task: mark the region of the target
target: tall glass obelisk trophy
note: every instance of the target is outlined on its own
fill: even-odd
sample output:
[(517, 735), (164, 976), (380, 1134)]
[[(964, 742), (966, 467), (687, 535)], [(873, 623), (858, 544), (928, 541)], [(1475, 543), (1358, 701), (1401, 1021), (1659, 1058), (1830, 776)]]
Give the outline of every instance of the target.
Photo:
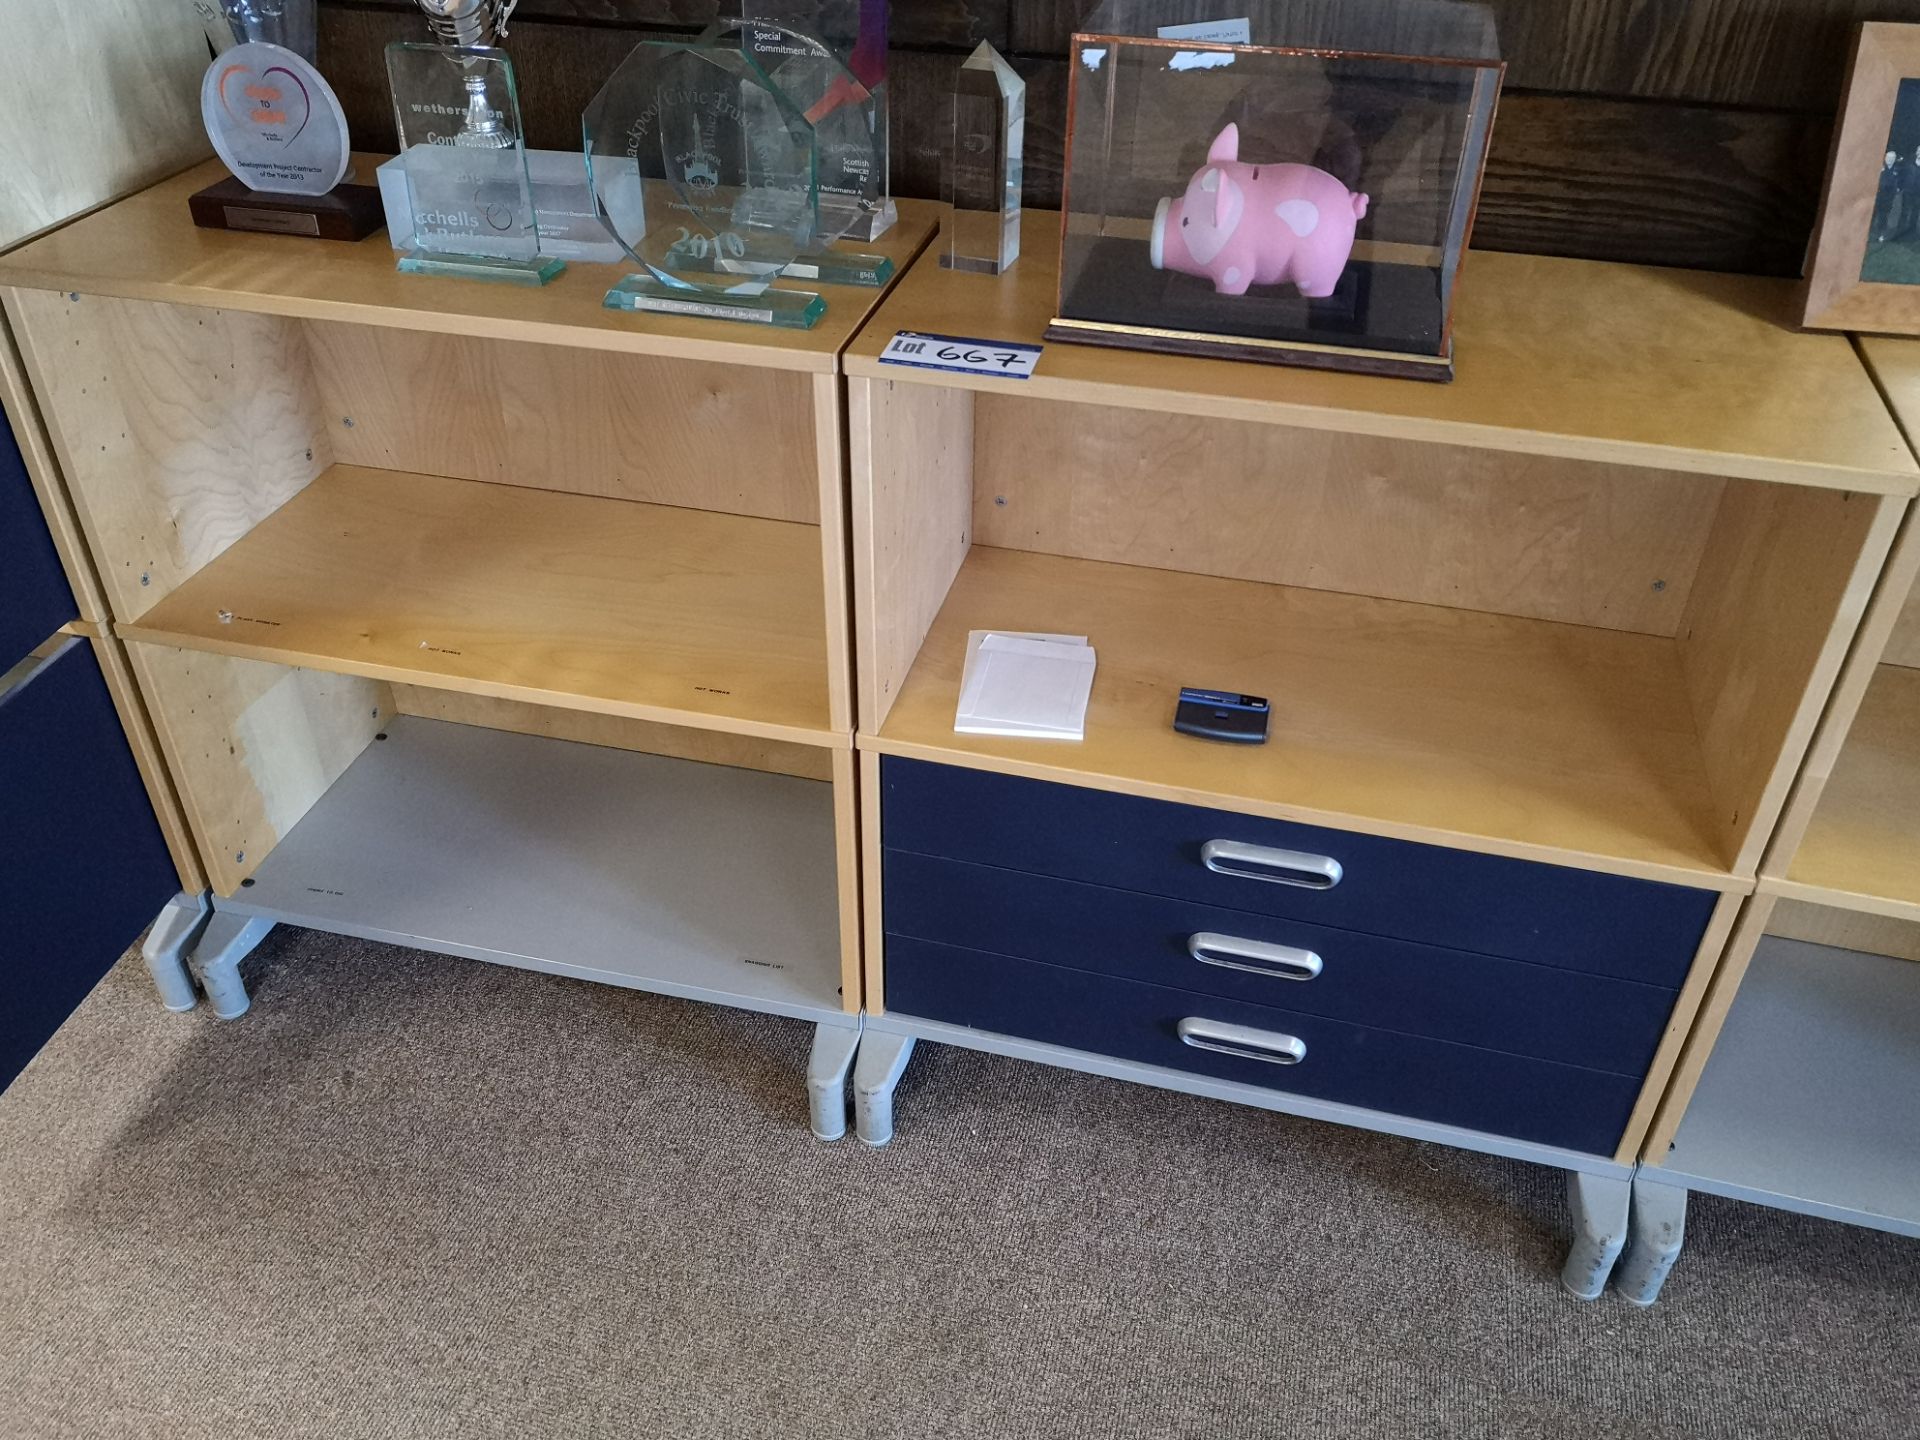
[(386, 49), (412, 232), (397, 267), (407, 273), (449, 275), (535, 285), (545, 283), (566, 268), (563, 260), (539, 255), (539, 238), (513, 65), (497, 45), (516, 0), (417, 0), (428, 19), (436, 43), (395, 42)]
[(343, 184), (350, 171), (348, 129), (339, 101), (313, 63), (317, 50), (315, 0), (220, 0), (233, 42), (218, 55), (202, 79), (202, 113), (210, 141), (233, 176), (193, 195), (188, 203), (196, 225), (356, 241), (382, 227), (384, 216), (376, 186)]

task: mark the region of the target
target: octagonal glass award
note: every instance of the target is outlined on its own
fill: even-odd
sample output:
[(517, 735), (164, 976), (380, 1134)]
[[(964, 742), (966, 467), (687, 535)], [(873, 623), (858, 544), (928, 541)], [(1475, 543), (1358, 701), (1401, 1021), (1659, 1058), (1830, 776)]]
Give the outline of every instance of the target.
[(590, 103), (583, 119), (584, 150), (596, 207), (611, 232), (646, 271), (628, 276), (606, 294), (606, 306), (800, 328), (813, 326), (827, 306), (819, 294), (771, 288), (817, 233), (818, 194), (811, 131), (798, 111), (745, 52), (698, 41), (650, 41), (639, 43)]
[(513, 68), (504, 50), (395, 41), (386, 49), (412, 232), (397, 268), (409, 273), (451, 275), (533, 285), (542, 284), (565, 269), (564, 261), (541, 255)]

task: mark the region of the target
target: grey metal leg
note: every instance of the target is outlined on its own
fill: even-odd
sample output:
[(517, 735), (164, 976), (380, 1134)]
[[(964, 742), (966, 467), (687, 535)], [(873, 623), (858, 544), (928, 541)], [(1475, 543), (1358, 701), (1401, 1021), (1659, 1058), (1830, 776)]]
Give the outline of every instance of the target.
[(150, 928), (142, 947), (142, 954), (165, 1009), (175, 1012), (191, 1011), (197, 1004), (195, 986), (186, 964), (186, 955), (196, 942), (211, 913), (207, 893), (190, 894), (182, 892), (166, 904)]
[(807, 1077), (811, 1131), (819, 1140), (832, 1141), (842, 1138), (847, 1130), (847, 1085), (861, 1037), (860, 1023), (850, 1017), (851, 1023), (842, 1025), (823, 1021), (817, 1024), (808, 1064)]
[(885, 1145), (893, 1136), (893, 1094), (913, 1052), (914, 1037), (868, 1030), (862, 1035), (853, 1078), (856, 1132), (862, 1142), (874, 1146)]
[(1636, 1176), (1632, 1186), (1632, 1203), (1628, 1244), (1614, 1279), (1614, 1288), (1624, 1299), (1642, 1307), (1654, 1304), (1683, 1246), (1688, 1192), (1685, 1187), (1655, 1182)]
[(1561, 1277), (1563, 1288), (1581, 1300), (1594, 1300), (1602, 1294), (1626, 1240), (1632, 1191), (1631, 1180), (1570, 1171), (1568, 1178), (1574, 1237)]
[(275, 922), (264, 918), (239, 916), (215, 910), (193, 952), (192, 965), (217, 1017), (224, 1019), (238, 1018), (249, 1008), (250, 1000), (239, 974), (239, 965), (272, 929)]

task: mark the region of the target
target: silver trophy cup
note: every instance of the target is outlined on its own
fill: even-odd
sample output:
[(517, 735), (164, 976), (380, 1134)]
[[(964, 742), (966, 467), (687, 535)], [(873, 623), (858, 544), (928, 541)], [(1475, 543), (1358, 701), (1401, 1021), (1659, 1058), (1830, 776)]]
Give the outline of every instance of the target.
[[(417, 0), (438, 43), (457, 48), (492, 47), (506, 34), (506, 22), (519, 0)], [(488, 102), (484, 77), (470, 73), (465, 83), (468, 95), (467, 110), (454, 143), (463, 147), (483, 149), (505, 149), (514, 144), (515, 138), (500, 114)]]

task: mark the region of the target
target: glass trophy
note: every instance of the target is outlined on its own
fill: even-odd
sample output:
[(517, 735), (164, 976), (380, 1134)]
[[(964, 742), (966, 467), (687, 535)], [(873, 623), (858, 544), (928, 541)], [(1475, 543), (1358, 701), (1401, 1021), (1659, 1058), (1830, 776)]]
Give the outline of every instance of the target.
[(953, 93), (953, 131), (946, 190), (950, 208), (949, 243), (940, 263), (949, 269), (999, 275), (1014, 264), (1019, 254), (1023, 172), (1022, 156), (1025, 112), (1025, 83), (990, 44), (982, 42), (960, 68)]
[(221, 9), (234, 41), (209, 66), (201, 86), (202, 117), (213, 147), (233, 176), (190, 197), (190, 211), (197, 226), (356, 240), (381, 227), (382, 214), (376, 187), (342, 184), (350, 170), (347, 122), (337, 97), (313, 64), (316, 32), (314, 0), (222, 0)]
[(740, 22), (745, 31), (744, 42), (760, 67), (793, 95), (807, 95), (800, 109), (818, 136), (822, 228), (829, 239), (875, 240), (897, 221), (890, 193), (887, 85), (888, 0), (740, 0)]
[(801, 114), (744, 51), (695, 41), (642, 41), (596, 94), (583, 117), (583, 142), (596, 206), (608, 228), (646, 272), (627, 276), (605, 296), (607, 307), (726, 319), (791, 328), (810, 328), (826, 310), (825, 300), (816, 293), (771, 288), (811, 241), (819, 221), (812, 133)]
[[(852, 231), (869, 233), (862, 220), (871, 210), (872, 195), (860, 203), (830, 204), (829, 176), (845, 186), (863, 186), (885, 173), (885, 144), (867, 128), (867, 115), (856, 102), (832, 108), (812, 131), (820, 198), (818, 227), (807, 247), (785, 271), (790, 278), (835, 284), (882, 286), (891, 280), (895, 268), (888, 256), (829, 249)], [(832, 96), (865, 93), (846, 66), (817, 38), (764, 21), (720, 20), (699, 37), (702, 44), (746, 49), (758, 68), (804, 117), (819, 111)]]
[(503, 50), (481, 46), (461, 47), (396, 41), (386, 49), (412, 234), (397, 264), (402, 272), (458, 276), (529, 285), (544, 284), (565, 269), (565, 261), (541, 254), (512, 62)]

